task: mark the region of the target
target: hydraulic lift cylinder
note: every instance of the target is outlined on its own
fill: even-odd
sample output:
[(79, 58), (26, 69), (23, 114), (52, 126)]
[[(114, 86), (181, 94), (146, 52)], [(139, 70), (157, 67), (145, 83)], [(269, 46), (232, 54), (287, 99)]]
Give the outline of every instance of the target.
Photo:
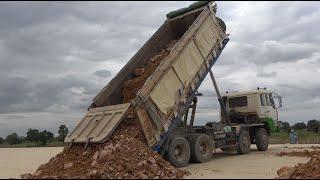
[(213, 74), (212, 70), (209, 71), (211, 79), (213, 83), (216, 93), (217, 94), (219, 103), (225, 117), (226, 115), (227, 119), (226, 117), (227, 120), (227, 124), (231, 123), (230, 122), (229, 118), (228, 118), (228, 113), (226, 109), (226, 107), (221, 96), (219, 89)]

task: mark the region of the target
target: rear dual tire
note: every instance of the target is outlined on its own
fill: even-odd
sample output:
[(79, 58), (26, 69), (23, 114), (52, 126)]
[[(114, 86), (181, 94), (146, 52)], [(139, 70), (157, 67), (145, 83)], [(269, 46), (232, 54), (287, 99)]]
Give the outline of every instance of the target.
[(186, 166), (189, 162), (191, 153), (190, 152), (190, 147), (188, 141), (182, 136), (176, 136), (175, 138), (174, 136), (170, 143), (167, 156), (168, 156), (168, 159), (173, 166), (178, 167), (182, 167)]
[(199, 163), (207, 162), (208, 161), (212, 158), (213, 148), (213, 143), (208, 135), (202, 134), (192, 134), (188, 143), (188, 141), (185, 137), (181, 136), (177, 136), (172, 138), (170, 142), (169, 148), (166, 156), (167, 160), (169, 160), (172, 165), (176, 167), (183, 167), (187, 165), (188, 165), (189, 161)]
[(212, 157), (213, 149), (213, 144), (209, 136), (204, 134), (196, 134), (192, 135), (190, 143), (191, 155), (191, 162), (201, 163), (209, 161)]

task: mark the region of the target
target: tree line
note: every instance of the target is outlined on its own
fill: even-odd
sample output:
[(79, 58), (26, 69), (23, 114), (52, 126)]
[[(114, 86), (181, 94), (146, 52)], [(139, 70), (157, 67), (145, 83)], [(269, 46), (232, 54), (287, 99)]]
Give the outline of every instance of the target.
[(280, 129), (283, 130), (288, 131), (292, 129), (299, 130), (301, 130), (306, 129), (306, 130), (311, 132), (320, 133), (320, 121), (315, 119), (311, 120), (309, 120), (306, 125), (304, 122), (295, 123), (294, 125), (290, 126), (291, 125), (287, 122), (281, 122), (280, 120)]
[(63, 142), (69, 131), (66, 125), (60, 125), (59, 128), (57, 137), (54, 137), (54, 135), (52, 132), (45, 130), (41, 131), (37, 129), (35, 129), (29, 128), (27, 132), (25, 137), (23, 136), (18, 136), (18, 134), (16, 133), (9, 134), (4, 140), (1, 136), (0, 139), (0, 144), (4, 144), (5, 143), (11, 145), (25, 143), (30, 142), (34, 142), (39, 144), (40, 145), (45, 145), (50, 142), (56, 141), (59, 142)]

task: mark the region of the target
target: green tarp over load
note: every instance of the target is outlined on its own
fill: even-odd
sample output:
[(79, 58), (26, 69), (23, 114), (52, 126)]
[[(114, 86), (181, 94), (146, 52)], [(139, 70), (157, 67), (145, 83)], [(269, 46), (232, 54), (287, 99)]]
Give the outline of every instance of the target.
[(166, 16), (168, 17), (166, 18), (173, 18), (188, 12), (198, 8), (201, 7), (205, 6), (206, 5), (210, 2), (212, 1), (198, 1), (200, 2), (196, 2), (192, 4), (185, 8), (183, 8), (173, 11), (169, 12)]

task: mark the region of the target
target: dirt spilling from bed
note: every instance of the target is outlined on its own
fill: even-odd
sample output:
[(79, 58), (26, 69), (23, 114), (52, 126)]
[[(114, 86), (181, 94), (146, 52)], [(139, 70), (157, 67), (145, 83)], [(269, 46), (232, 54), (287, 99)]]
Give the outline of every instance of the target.
[[(109, 178), (181, 178), (188, 173), (186, 171), (180, 170), (174, 167), (168, 162), (163, 159), (158, 153), (154, 152), (147, 146), (136, 114), (131, 107), (127, 115), (106, 143), (100, 144), (92, 144), (86, 150), (83, 145), (74, 145), (71, 149), (65, 148), (61, 153), (50, 159), (48, 163), (41, 165), (34, 173), (22, 175), (21, 178)], [(172, 48), (177, 41), (176, 40), (169, 43), (167, 47), (162, 50), (159, 54), (149, 59), (145, 65), (135, 69), (133, 78), (124, 82), (122, 91), (123, 103), (128, 102), (135, 97), (136, 93), (143, 85), (146, 80), (154, 71), (170, 52)]]
[(291, 156), (302, 157), (307, 157), (311, 158), (308, 162), (304, 163), (299, 163), (293, 167), (284, 166), (277, 171), (277, 173), (279, 177), (276, 179), (320, 179), (320, 152), (319, 148), (312, 148), (316, 150), (311, 151), (307, 150), (302, 151), (282, 152), (281, 152), (275, 155), (280, 156), (288, 156), (293, 157)]

